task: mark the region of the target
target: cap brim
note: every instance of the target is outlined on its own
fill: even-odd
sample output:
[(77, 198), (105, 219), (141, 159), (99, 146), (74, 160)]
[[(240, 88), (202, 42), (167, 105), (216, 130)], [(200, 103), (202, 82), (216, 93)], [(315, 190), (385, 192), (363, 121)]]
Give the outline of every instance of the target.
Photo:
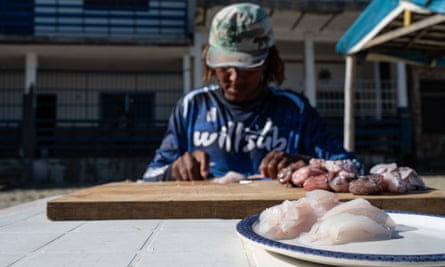
[(251, 51), (229, 51), (214, 47), (215, 46), (210, 46), (207, 53), (206, 60), (207, 65), (212, 68), (229, 67), (251, 68), (255, 68), (263, 65), (268, 55), (269, 48), (266, 48), (261, 50)]

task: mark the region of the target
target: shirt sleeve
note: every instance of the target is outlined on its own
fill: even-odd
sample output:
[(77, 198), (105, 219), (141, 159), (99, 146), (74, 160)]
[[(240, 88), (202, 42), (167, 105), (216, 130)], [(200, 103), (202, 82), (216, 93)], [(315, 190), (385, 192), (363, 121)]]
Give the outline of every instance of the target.
[(148, 165), (143, 177), (143, 181), (164, 181), (171, 180), (171, 164), (181, 155), (186, 151), (187, 143), (187, 138), (185, 132), (184, 120), (182, 111), (183, 107), (182, 100), (180, 100), (171, 116), (170, 117), (166, 133), (162, 141), (160, 146), (156, 151), (152, 162)]

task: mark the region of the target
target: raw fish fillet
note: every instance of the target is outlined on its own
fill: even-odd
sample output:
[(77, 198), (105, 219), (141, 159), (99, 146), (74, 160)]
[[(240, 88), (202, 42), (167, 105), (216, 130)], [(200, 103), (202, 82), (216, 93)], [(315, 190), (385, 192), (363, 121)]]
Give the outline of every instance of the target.
[(356, 242), (386, 239), (391, 238), (392, 234), (392, 230), (363, 215), (356, 215), (348, 213), (343, 213), (334, 215), (319, 222), (313, 226), (310, 232), (302, 234), (298, 240), (303, 243), (310, 243), (326, 245), (342, 244), (352, 242)]
[(306, 194), (306, 197), (292, 201), (286, 200), (279, 204), (266, 209), (260, 214), (258, 221), (254, 226), (254, 230), (259, 234), (273, 240), (288, 239), (292, 239), (298, 237), (301, 233), (309, 231), (318, 218), (324, 214), (330, 209), (339, 203), (338, 196), (334, 193), (322, 190), (314, 190)]
[(359, 242), (392, 238), (393, 229), (396, 225), (389, 215), (382, 210), (370, 204), (367, 200), (360, 198), (345, 202), (340, 202), (337, 194), (329, 191), (317, 189), (306, 193), (306, 197), (293, 201), (285, 200), (281, 204), (273, 206), (264, 210), (260, 215), (257, 222), (253, 226), (253, 230), (260, 235), (273, 240), (288, 239), (298, 238), (299, 241), (305, 243), (313, 243), (327, 245), (340, 244), (352, 242)]
[(318, 218), (322, 216), (329, 210), (341, 203), (340, 202), (338, 196), (338, 195), (332, 192), (325, 190), (324, 190), (317, 189), (306, 193), (305, 197), (308, 202), (312, 208)]
[(213, 179), (213, 182), (221, 184), (234, 183), (238, 183), (238, 182), (247, 178), (246, 176), (240, 173), (233, 171), (228, 171), (224, 176), (217, 178)]
[(342, 203), (338, 205), (331, 209), (322, 216), (319, 220), (325, 220), (330, 217), (336, 215), (346, 213), (365, 216), (373, 220), (377, 223), (386, 227), (391, 227), (395, 226), (395, 224), (389, 215), (388, 215), (382, 210), (372, 205), (366, 200), (362, 198), (358, 198), (353, 200)]
[(335, 206), (318, 219), (317, 223), (313, 226), (309, 232), (301, 235), (299, 241), (306, 243), (314, 242), (314, 243), (326, 245), (340, 244), (344, 243), (377, 240), (390, 238), (392, 234), (392, 230), (395, 225), (394, 221), (384, 211), (373, 206), (366, 199), (358, 198)]
[(258, 222), (254, 226), (254, 230), (259, 234), (272, 240), (291, 239), (298, 237), (303, 232), (309, 231), (313, 224), (316, 222), (317, 218), (315, 214), (312, 210), (309, 204), (305, 198), (301, 198), (301, 199), (294, 201), (285, 200), (280, 204), (266, 209), (260, 214)]

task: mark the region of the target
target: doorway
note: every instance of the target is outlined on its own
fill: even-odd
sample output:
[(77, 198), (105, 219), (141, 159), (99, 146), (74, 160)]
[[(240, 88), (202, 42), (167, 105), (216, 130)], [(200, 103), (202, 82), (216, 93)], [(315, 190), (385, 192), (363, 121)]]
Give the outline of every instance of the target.
[(55, 133), (57, 105), (57, 96), (54, 94), (37, 94), (36, 99), (37, 104), (36, 109), (36, 128), (37, 142), (38, 152), (41, 157), (45, 157), (53, 155), (53, 149)]
[(420, 88), (422, 128), (422, 133), (435, 134), (445, 134), (445, 120), (440, 118), (442, 114), (445, 114), (445, 80), (429, 80), (420, 80)]

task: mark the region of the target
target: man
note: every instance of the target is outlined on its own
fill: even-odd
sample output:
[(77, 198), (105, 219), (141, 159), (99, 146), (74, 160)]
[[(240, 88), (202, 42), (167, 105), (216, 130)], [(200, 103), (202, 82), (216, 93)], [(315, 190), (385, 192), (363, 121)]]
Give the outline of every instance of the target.
[(359, 164), (354, 155), (346, 151), (326, 130), (319, 116), (304, 97), (294, 92), (269, 86), (272, 82), (280, 86), (284, 79), (284, 64), (275, 45), (271, 20), (264, 9), (254, 4), (242, 3), (227, 6), (215, 15), (210, 28), (209, 43), (203, 52), (204, 80), (208, 85), (187, 94), (178, 103), (170, 118), (167, 133), (143, 177), (145, 181), (174, 180), (201, 180), (225, 175), (229, 171), (236, 171), (247, 176), (260, 174), (265, 177), (276, 178), (279, 171), (293, 162), (300, 160), (307, 161), (311, 158), (320, 158), (332, 160), (349, 159)]

